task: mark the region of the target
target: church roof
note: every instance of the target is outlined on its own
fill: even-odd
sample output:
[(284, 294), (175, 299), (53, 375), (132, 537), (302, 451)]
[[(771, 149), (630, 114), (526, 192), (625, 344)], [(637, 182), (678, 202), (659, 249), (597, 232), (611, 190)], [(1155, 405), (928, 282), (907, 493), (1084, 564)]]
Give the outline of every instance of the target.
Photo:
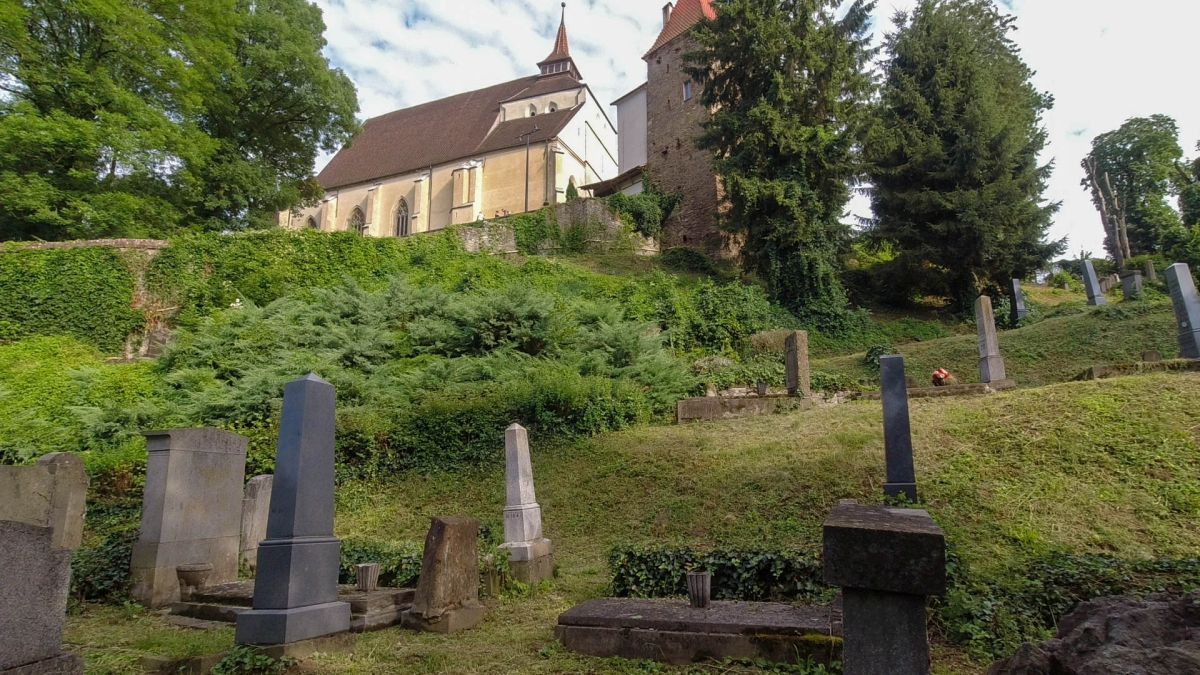
[(582, 88), (581, 82), (568, 72), (563, 72), (557, 74), (539, 77), (531, 86), (502, 101), (506, 103), (569, 90)]
[(538, 64), (539, 65), (567, 59), (571, 58), (565, 21), (565, 1), (563, 4), (563, 16), (558, 31), (555, 43), (552, 51), (549, 56)]
[(395, 111), (366, 121), (360, 133), (337, 153), (316, 179), (324, 189), (333, 189), (412, 172), (497, 150), (523, 145), (526, 139), (517, 137), (536, 126), (541, 130), (530, 138), (535, 143), (551, 139), (558, 135), (581, 106), (528, 118), (520, 118), (497, 124), (501, 102), (519, 99), (523, 93), (536, 88), (549, 88), (544, 94), (581, 87), (579, 81), (566, 77), (543, 78), (535, 75)]
[(669, 18), (654, 44), (642, 58), (647, 59), (656, 51), (685, 33), (698, 23), (704, 20), (715, 20), (717, 15), (711, 4), (711, 0), (678, 0), (672, 10)]

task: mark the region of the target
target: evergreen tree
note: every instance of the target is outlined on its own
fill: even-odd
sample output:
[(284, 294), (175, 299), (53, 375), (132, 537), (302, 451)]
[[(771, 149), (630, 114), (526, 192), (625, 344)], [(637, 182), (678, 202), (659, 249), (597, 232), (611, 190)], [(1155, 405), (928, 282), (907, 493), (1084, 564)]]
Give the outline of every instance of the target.
[(861, 170), (856, 151), (866, 116), (866, 103), (874, 84), (868, 66), (874, 52), (869, 48), (868, 30), (873, 1), (857, 0), (839, 13), (839, 0), (727, 0), (717, 6), (717, 20), (700, 24), (694, 33), (700, 48), (689, 56), (689, 74), (704, 85), (702, 101), (714, 112), (699, 145), (714, 152), (716, 170), (723, 180), (731, 208), (726, 220), (727, 228), (744, 235), (743, 263), (763, 279), (773, 297), (804, 319), (828, 328), (845, 318), (848, 301), (839, 277), (841, 256), (847, 248), (850, 232), (841, 219), (850, 194), (849, 185)]
[[(1195, 228), (1200, 227), (1200, 156), (1197, 156), (1190, 164), (1179, 167), (1179, 201), (1183, 224), (1189, 228)], [(1200, 143), (1196, 149), (1200, 152)]]
[(1033, 88), (1031, 74), (1009, 36), (1015, 19), (1000, 14), (989, 0), (922, 0), (911, 13), (898, 13), (895, 22), (898, 29), (885, 40), (888, 56), (878, 120), (867, 145), (872, 183), (873, 239), (893, 243), (904, 269), (914, 271), (905, 278), (911, 291), (949, 296), (960, 310), (969, 307), (980, 290), (1026, 276), (1064, 250), (1065, 242), (1046, 242), (1046, 234), (1058, 205), (1045, 203), (1043, 196), (1051, 167), (1038, 165), (1038, 156), (1047, 143), (1041, 115), (1053, 105), (1051, 97)]

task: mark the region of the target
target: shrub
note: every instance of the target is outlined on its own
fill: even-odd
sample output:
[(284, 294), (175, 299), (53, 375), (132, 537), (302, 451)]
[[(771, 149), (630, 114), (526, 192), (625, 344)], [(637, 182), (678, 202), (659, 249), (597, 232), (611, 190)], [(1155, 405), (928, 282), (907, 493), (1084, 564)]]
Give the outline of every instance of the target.
[(662, 252), (660, 256), (660, 261), (663, 266), (674, 271), (709, 276), (716, 276), (718, 272), (711, 259), (695, 249), (684, 247), (674, 247)]
[(823, 569), (819, 561), (794, 551), (768, 550), (721, 550), (704, 552), (686, 548), (656, 548), (618, 547), (609, 555), (609, 566), (613, 575), (612, 590), (616, 597), (664, 597), (686, 595), (686, 574), (690, 571), (707, 571), (711, 573), (713, 598), (728, 600), (795, 600), (810, 601), (831, 597), (832, 591), (823, 583)]
[(70, 588), (71, 597), (78, 601), (121, 602), (128, 598), (131, 582), (130, 565), (133, 547), (138, 538), (141, 514), (141, 494), (118, 502), (93, 501), (90, 495), (85, 518), (85, 538), (83, 544), (73, 555)]
[(620, 193), (607, 197), (607, 203), (614, 212), (637, 232), (648, 237), (657, 237), (662, 231), (664, 223), (676, 206), (677, 198), (661, 194), (651, 190), (646, 190), (641, 193), (631, 196)]
[(887, 344), (876, 344), (867, 349), (863, 359), (863, 365), (873, 370), (878, 371), (881, 366), (881, 358), (895, 353), (891, 345)]
[(280, 658), (273, 657), (253, 647), (239, 645), (224, 656), (211, 670), (211, 675), (283, 675), (293, 669), (297, 663), (294, 659), (286, 657)]
[(342, 539), (339, 583), (354, 584), (357, 576), (355, 565), (375, 562), (380, 565), (379, 584), (386, 587), (402, 588), (414, 586), (420, 574), (422, 563), (422, 548), (416, 544), (354, 539)]

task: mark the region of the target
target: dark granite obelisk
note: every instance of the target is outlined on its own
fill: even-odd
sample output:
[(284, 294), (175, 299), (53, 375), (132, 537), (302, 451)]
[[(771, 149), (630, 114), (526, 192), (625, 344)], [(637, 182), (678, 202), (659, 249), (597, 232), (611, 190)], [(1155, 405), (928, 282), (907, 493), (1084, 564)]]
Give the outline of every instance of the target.
[(1085, 260), (1083, 267), (1085, 288), (1088, 300), (1088, 305), (1095, 306), (1102, 306), (1108, 304), (1100, 285), (1099, 280), (1091, 260)]
[(887, 479), (884, 488), (886, 496), (894, 498), (904, 494), (912, 503), (918, 500), (916, 486), (904, 360), (902, 356), (895, 355), (881, 357), (881, 392), (884, 422), (886, 471)]
[(334, 500), (335, 389), (312, 373), (285, 386), (274, 482), (267, 528), (267, 539), (259, 544), (253, 604), (253, 609), (237, 616), (236, 639), (237, 644), (282, 645), (350, 630), (350, 604), (337, 601), (337, 584), (340, 562), (340, 541), (333, 536)]
[(1010, 319), (1013, 326), (1017, 326), (1021, 320), (1025, 319), (1028, 315), (1028, 311), (1022, 289), (1020, 279), (1012, 279), (1010, 283)]
[(1168, 287), (1172, 299), (1177, 325), (1180, 356), (1186, 359), (1200, 359), (1200, 299), (1188, 265), (1183, 263), (1176, 263), (1168, 268), (1166, 272)]

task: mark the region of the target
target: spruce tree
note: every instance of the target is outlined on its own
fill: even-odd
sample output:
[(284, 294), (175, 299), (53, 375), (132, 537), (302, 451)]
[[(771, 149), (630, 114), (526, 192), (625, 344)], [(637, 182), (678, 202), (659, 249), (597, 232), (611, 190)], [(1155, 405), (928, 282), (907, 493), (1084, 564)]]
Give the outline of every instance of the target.
[(723, 180), (730, 208), (725, 221), (728, 228), (744, 236), (743, 259), (745, 266), (763, 279), (773, 297), (808, 322), (832, 329), (845, 318), (848, 301), (840, 280), (841, 258), (848, 244), (851, 229), (841, 219), (850, 195), (850, 184), (861, 170), (856, 149), (867, 114), (867, 102), (874, 85), (868, 66), (873, 54), (867, 37), (873, 1), (857, 0), (839, 13), (839, 0), (728, 0), (717, 7), (717, 20), (700, 24), (694, 33), (700, 48), (689, 56), (689, 74), (703, 85), (702, 101), (714, 112), (699, 143), (714, 153), (716, 171)]
[(1059, 204), (1046, 204), (1043, 195), (1052, 166), (1037, 164), (1048, 137), (1041, 121), (1053, 98), (1033, 88), (1030, 71), (1010, 37), (1014, 19), (1000, 14), (990, 0), (924, 0), (910, 13), (897, 13), (896, 30), (886, 38), (887, 61), (877, 123), (866, 146), (869, 159), (874, 219), (871, 234), (876, 241), (892, 243), (901, 261), (898, 268), (912, 271), (905, 280), (911, 292), (947, 295), (958, 309), (966, 309), (982, 289), (1001, 287), (1008, 278), (1022, 278), (1064, 250), (1065, 242), (1046, 242), (1047, 231)]

